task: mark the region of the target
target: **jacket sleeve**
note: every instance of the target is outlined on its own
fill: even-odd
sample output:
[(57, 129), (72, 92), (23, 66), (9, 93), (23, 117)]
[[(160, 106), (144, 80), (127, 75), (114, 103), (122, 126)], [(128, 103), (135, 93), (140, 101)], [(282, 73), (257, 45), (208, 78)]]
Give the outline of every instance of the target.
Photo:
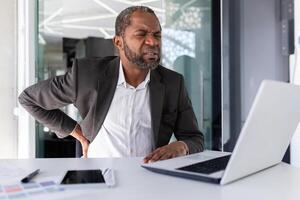
[(75, 60), (71, 69), (65, 75), (59, 76), (54, 77), (47, 80), (41, 81), (27, 88), (20, 94), (19, 99), (20, 104), (38, 121), (55, 132), (59, 138), (68, 136), (76, 126), (77, 122), (63, 112), (59, 108), (75, 102), (77, 94), (77, 61)]
[(186, 143), (189, 149), (190, 154), (199, 152), (204, 150), (204, 139), (203, 135), (199, 130), (196, 117), (193, 110), (191, 101), (190, 100), (187, 93), (186, 89), (184, 85), (184, 80), (182, 76), (181, 75), (181, 80), (180, 87), (178, 105), (178, 113), (175, 127), (174, 134), (177, 139)]

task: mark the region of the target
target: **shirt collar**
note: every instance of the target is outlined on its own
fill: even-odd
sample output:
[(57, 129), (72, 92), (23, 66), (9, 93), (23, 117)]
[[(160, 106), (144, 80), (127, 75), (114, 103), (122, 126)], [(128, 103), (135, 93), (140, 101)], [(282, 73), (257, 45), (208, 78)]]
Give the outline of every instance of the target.
[(119, 74), (118, 83), (117, 84), (118, 86), (123, 85), (126, 87), (126, 82), (123, 69), (122, 64), (120, 59)]
[[(121, 60), (120, 61), (119, 72), (119, 76), (117, 84), (117, 86), (119, 86), (123, 85), (125, 88), (129, 86), (130, 85), (126, 82), (124, 73)], [(144, 81), (140, 83), (136, 89), (138, 89), (145, 88), (148, 84), (150, 80), (150, 71), (152, 70), (149, 70), (146, 76)]]

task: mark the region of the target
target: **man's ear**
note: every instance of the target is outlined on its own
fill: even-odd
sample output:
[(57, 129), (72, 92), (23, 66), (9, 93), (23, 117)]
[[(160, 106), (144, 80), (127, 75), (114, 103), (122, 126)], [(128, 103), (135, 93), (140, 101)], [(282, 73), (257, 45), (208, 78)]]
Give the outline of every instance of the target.
[(121, 36), (116, 36), (113, 38), (113, 42), (115, 46), (119, 51), (122, 50), (123, 50), (123, 40)]

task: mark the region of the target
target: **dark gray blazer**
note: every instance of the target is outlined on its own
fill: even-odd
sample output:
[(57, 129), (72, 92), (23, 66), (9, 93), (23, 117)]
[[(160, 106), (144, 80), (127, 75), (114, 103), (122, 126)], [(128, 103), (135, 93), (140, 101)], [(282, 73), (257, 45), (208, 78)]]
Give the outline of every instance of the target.
[[(83, 120), (79, 123), (83, 132), (90, 142), (96, 137), (104, 121), (114, 95), (118, 79), (120, 59), (119, 57), (106, 57), (97, 59), (76, 59), (70, 71), (69, 70), (65, 75), (52, 78), (40, 82), (25, 89), (19, 96), (19, 101), (23, 107), (37, 119), (37, 120), (56, 132), (59, 137), (64, 137), (70, 134), (77, 123), (71, 118), (58, 108), (60, 108), (69, 104), (74, 104), (77, 108)], [(149, 85), (150, 93), (150, 102), (152, 121), (152, 128), (155, 140), (155, 148), (168, 144), (173, 132), (177, 139), (183, 141), (188, 145), (190, 153), (202, 151), (204, 147), (203, 142), (203, 136), (198, 128), (196, 118), (192, 108), (191, 102), (187, 94), (184, 84), (183, 76), (175, 72), (160, 66), (151, 72)]]

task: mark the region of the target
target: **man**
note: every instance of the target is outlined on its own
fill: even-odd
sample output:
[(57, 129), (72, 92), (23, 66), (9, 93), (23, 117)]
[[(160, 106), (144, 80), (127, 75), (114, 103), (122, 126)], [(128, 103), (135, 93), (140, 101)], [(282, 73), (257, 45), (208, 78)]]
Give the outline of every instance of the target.
[[(28, 88), (20, 95), (19, 100), (26, 110), (32, 114), (37, 120), (56, 132), (59, 137), (71, 135), (81, 142), (84, 157), (105, 157), (144, 156), (144, 163), (152, 162), (198, 152), (203, 150), (203, 135), (198, 129), (195, 116), (185, 88), (182, 75), (167, 69), (159, 65), (161, 44), (161, 27), (157, 17), (151, 9), (141, 6), (134, 6), (123, 10), (116, 19), (116, 35), (113, 40), (114, 44), (119, 52), (119, 57), (109, 57), (97, 59), (76, 59), (71, 70), (64, 75), (40, 82)], [(77, 108), (83, 120), (79, 124), (57, 108), (73, 103)], [(173, 132), (178, 141), (168, 144)]]

